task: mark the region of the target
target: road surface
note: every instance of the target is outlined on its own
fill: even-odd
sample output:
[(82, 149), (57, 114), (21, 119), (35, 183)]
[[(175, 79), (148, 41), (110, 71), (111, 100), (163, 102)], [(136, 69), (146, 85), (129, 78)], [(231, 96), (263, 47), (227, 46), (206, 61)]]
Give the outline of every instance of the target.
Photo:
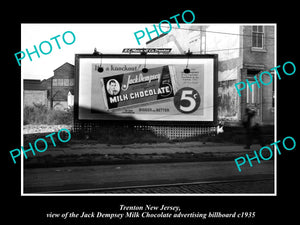
[(193, 162), (162, 163), (144, 164), (108, 165), (86, 166), (59, 167), (49, 168), (24, 169), (24, 194), (29, 193), (64, 192), (72, 193), (72, 191), (81, 190), (86, 190), (106, 188), (127, 187), (134, 186), (172, 184), (176, 183), (231, 180), (252, 179), (268, 179), (273, 178), (274, 170), (273, 160), (268, 161), (264, 161), (259, 164), (253, 162), (253, 167), (243, 165), (242, 172), (239, 172), (234, 161)]

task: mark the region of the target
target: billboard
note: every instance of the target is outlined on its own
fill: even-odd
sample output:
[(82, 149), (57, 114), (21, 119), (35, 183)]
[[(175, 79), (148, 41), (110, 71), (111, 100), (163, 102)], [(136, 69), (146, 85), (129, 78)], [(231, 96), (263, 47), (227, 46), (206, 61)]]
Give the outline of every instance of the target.
[[(141, 55), (104, 55), (100, 56), (84, 55), (76, 55), (75, 63), (76, 71), (75, 115), (78, 120), (103, 120), (107, 121), (116, 120), (162, 121), (195, 122), (215, 122), (217, 107), (216, 105), (217, 59), (216, 55), (192, 55), (188, 58), (184, 55), (147, 55), (146, 57)], [(191, 71), (188, 73), (183, 72), (187, 67)], [(100, 66), (103, 68), (102, 72), (97, 71)], [(146, 72), (141, 70), (145, 67), (149, 70)]]

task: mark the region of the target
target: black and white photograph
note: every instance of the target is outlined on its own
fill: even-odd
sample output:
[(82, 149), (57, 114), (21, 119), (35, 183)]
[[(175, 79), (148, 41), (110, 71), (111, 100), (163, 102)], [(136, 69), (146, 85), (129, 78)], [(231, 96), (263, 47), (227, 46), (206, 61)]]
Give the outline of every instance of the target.
[[(27, 159), (23, 158), (23, 194), (42, 194), (46, 195), (63, 194), (120, 194), (133, 195), (137, 194), (164, 195), (257, 194), (276, 195), (275, 180), (276, 163), (274, 163), (274, 132), (276, 107), (275, 72), (269, 69), (276, 67), (276, 24), (181, 24), (179, 29), (174, 23), (169, 28), (170, 32), (166, 34), (149, 33), (152, 40), (145, 41), (140, 48), (141, 53), (122, 53), (123, 47), (130, 47), (136, 40), (131, 37), (135, 30), (155, 26), (148, 24), (22, 24), (22, 49), (26, 48), (27, 53), (22, 60), (23, 94), (23, 150), (29, 150), (28, 142), (32, 145), (32, 150), (26, 151)], [(54, 41), (43, 41), (34, 53), (28, 41), (30, 35), (40, 40), (53, 40), (51, 35), (60, 34)], [(69, 129), (70, 140), (66, 143), (59, 140), (61, 128)], [(142, 49), (159, 49), (168, 47), (171, 51), (166, 54), (146, 52)], [(123, 30), (124, 41), (118, 45), (113, 32)], [(40, 60), (52, 60), (40, 68), (31, 64)], [(271, 71), (262, 76), (258, 75), (264, 71)], [(48, 57), (41, 54), (51, 51)]]
[(18, 83), (15, 87), (14, 99), (4, 105), (12, 108), (6, 117), (15, 125), (9, 127), (11, 141), (7, 138), (6, 156), (12, 195), (19, 207), (25, 208), (32, 201), (33, 208), (30, 215), (24, 212), (33, 224), (123, 224), (143, 223), (156, 224), (162, 221), (167, 224), (260, 224), (265, 220), (276, 221), (274, 213), (284, 212), (281, 218), (289, 218), (287, 211), (292, 207), (282, 208), (294, 194), (296, 149), (296, 103), (289, 100), (297, 98), (295, 92), (297, 60), (293, 54), (289, 55), (291, 43), (282, 38), (288, 28), (283, 21), (269, 19), (227, 20), (200, 19), (202, 10), (186, 7), (172, 8), (150, 19), (145, 10), (145, 19), (118, 20), (112, 17), (101, 20), (35, 20), (25, 17), (15, 23), (17, 45), (9, 51), (9, 68), (14, 68), (18, 75), (11, 73), (8, 84)]

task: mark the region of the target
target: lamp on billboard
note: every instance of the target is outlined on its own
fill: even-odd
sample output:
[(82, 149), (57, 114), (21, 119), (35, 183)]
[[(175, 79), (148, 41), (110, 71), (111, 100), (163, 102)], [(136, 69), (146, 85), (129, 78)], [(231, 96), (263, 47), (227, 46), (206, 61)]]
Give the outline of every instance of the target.
[(99, 73), (102, 73), (104, 70), (102, 66), (102, 53), (100, 54), (101, 58), (100, 65), (97, 70), (98, 70)]
[(184, 73), (190, 73), (190, 69), (188, 69), (189, 56), (193, 53), (189, 51), (191, 50), (189, 48), (187, 54), (186, 52), (187, 58), (187, 64), (185, 70), (184, 68)]
[(143, 73), (147, 73), (148, 71), (148, 69), (146, 67), (146, 57), (147, 53), (143, 50), (141, 53), (141, 55), (145, 56), (144, 68), (142, 70)]

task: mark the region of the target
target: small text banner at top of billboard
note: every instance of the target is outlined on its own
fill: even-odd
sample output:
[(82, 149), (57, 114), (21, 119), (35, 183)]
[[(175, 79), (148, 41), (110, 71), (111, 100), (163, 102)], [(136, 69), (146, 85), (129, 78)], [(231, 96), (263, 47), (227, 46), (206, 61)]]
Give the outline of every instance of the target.
[(124, 48), (122, 52), (123, 53), (127, 53), (131, 54), (132, 53), (143, 53), (141, 52), (150, 53), (158, 53), (167, 54), (171, 52), (172, 48)]

